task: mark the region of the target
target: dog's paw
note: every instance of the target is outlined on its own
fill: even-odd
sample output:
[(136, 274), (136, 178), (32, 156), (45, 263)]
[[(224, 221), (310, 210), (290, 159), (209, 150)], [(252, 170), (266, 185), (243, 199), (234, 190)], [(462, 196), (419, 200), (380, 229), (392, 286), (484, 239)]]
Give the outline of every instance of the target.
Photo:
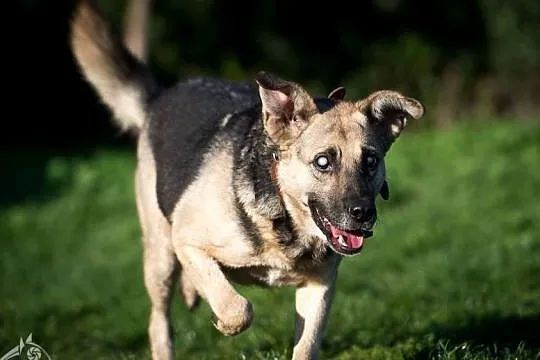
[(198, 292), (190, 279), (182, 272), (180, 280), (180, 294), (183, 299), (186, 306), (189, 311), (193, 311), (200, 303), (200, 297)]
[(226, 336), (233, 336), (238, 334), (247, 329), (251, 324), (253, 320), (253, 308), (251, 303), (244, 298), (240, 297), (241, 301), (236, 301), (230, 305), (220, 318), (214, 313), (212, 317), (212, 322), (216, 329)]

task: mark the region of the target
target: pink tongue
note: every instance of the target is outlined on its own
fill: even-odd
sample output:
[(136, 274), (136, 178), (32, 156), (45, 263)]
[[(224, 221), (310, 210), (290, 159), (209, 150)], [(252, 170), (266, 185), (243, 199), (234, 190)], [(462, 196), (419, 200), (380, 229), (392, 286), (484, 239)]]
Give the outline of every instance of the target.
[(358, 249), (358, 248), (362, 247), (364, 238), (363, 236), (348, 235), (350, 236), (346, 237), (346, 240), (349, 246), (354, 249)]
[(363, 236), (357, 236), (336, 228), (334, 226), (330, 225), (330, 230), (331, 228), (332, 235), (336, 240), (336, 242), (339, 235), (343, 236), (344, 239), (349, 247), (353, 249), (357, 249), (361, 247), (362, 247), (364, 238)]

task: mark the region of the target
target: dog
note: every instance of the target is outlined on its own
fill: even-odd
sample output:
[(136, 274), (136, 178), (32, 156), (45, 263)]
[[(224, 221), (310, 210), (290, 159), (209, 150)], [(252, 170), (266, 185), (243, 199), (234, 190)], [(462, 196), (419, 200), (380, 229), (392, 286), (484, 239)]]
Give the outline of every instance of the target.
[(241, 82), (209, 77), (196, 77), (182, 80), (170, 87), (160, 86), (142, 58), (116, 38), (98, 9), (87, 0), (79, 0), (71, 19), (70, 46), (83, 77), (93, 88), (120, 128), (135, 131), (137, 146), (137, 163), (135, 175), (136, 203), (142, 233), (144, 281), (151, 303), (148, 330), (152, 359), (174, 359), (173, 334), (170, 318), (171, 299), (177, 280), (187, 308), (193, 309), (202, 297), (213, 312), (212, 323), (224, 335), (233, 336), (249, 328), (254, 316), (252, 304), (236, 290), (233, 284), (255, 284), (264, 287), (295, 286), (296, 331), (292, 356), (294, 360), (317, 359), (332, 302), (339, 265), (343, 259), (358, 255), (373, 232), (377, 218), (376, 197), (390, 198), (385, 173), (385, 156), (411, 119), (420, 119), (425, 107), (417, 100), (392, 90), (379, 90), (360, 100), (345, 100), (345, 89), (340, 87), (325, 96), (313, 96), (300, 84), (266, 71), (257, 72), (252, 81)]

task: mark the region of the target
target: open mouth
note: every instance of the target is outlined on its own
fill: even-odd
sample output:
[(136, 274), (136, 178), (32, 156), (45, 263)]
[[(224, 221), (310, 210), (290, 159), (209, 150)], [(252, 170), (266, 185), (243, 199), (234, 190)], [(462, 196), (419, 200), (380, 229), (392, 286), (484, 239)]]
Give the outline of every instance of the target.
[(310, 205), (311, 212), (314, 220), (317, 225), (323, 232), (326, 236), (332, 250), (342, 255), (354, 255), (359, 253), (362, 249), (364, 245), (364, 240), (372, 236), (373, 234), (372, 230), (365, 229), (353, 230), (345, 230), (338, 227), (320, 213), (318, 209), (312, 205)]

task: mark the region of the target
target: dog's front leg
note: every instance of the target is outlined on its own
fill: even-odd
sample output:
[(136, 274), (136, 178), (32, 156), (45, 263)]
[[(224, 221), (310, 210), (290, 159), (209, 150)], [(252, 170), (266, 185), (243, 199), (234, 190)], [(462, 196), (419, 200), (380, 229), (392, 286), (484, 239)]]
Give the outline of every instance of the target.
[(335, 285), (335, 274), (331, 278), (323, 282), (311, 282), (297, 288), (296, 293), (296, 330), (295, 343), (292, 360), (312, 360), (317, 359), (323, 334), (325, 329), (333, 298)]
[(250, 326), (253, 318), (253, 312), (251, 303), (239, 294), (228, 281), (215, 260), (206, 254), (203, 250), (190, 246), (179, 246), (176, 252), (183, 269), (197, 290), (201, 295), (209, 304), (215, 316), (214, 325), (219, 331), (225, 335), (230, 336), (238, 334)]

